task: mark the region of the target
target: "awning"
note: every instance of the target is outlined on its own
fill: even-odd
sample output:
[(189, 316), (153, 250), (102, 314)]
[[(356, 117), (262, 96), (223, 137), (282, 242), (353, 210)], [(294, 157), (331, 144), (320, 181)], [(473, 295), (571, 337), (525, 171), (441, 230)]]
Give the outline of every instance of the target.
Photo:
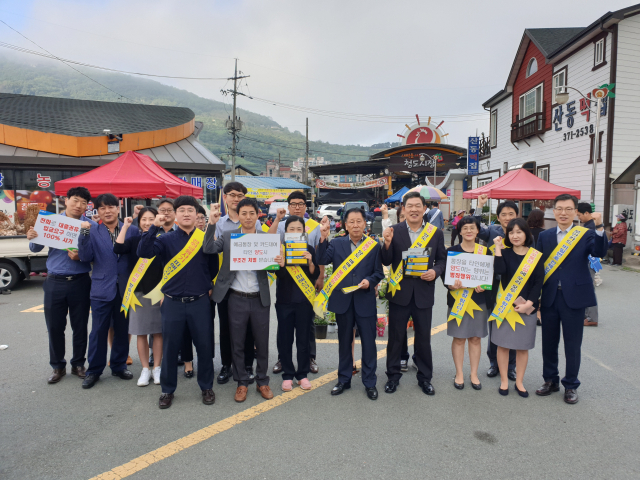
[(555, 185), (540, 178), (523, 169), (509, 171), (509, 172), (486, 185), (463, 193), (463, 198), (475, 199), (484, 194), (493, 199), (530, 200), (552, 200), (561, 194), (569, 194), (581, 199), (581, 191)]
[(161, 167), (148, 156), (132, 151), (128, 151), (109, 163), (83, 174), (67, 179), (55, 182), (55, 193), (59, 196), (65, 196), (70, 188), (81, 186), (86, 187), (94, 198), (103, 193), (111, 193), (120, 198), (154, 198), (163, 197), (176, 198), (181, 195), (189, 195), (199, 198), (203, 198), (203, 189), (192, 185), (182, 180)]
[(409, 191), (409, 189), (405, 186), (403, 186), (403, 187), (385, 200), (385, 203), (395, 202), (397, 201), (401, 201), (405, 193)]

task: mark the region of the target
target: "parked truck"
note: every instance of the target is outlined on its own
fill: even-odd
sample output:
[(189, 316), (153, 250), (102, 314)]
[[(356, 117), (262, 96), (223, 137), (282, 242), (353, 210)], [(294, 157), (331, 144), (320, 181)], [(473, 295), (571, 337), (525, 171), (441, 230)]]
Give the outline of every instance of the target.
[(30, 277), (31, 272), (37, 273), (46, 272), (46, 262), (48, 255), (48, 248), (44, 248), (41, 252), (34, 253), (29, 250), (29, 242), (24, 234), (17, 236), (0, 236), (0, 291), (13, 289), (19, 282)]

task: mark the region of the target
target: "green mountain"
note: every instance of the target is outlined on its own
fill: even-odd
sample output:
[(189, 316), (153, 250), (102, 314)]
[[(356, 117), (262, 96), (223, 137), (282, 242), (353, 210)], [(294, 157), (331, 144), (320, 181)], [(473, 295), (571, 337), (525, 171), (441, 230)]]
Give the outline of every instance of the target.
[[(110, 89), (138, 103), (186, 107), (194, 111), (197, 120), (203, 122), (205, 127), (199, 138), (202, 144), (225, 161), (230, 161), (231, 137), (225, 128), (225, 121), (231, 114), (231, 107), (223, 102), (206, 99), (192, 93), (151, 80), (123, 74), (107, 73), (89, 68), (75, 67)], [(129, 101), (63, 65), (47, 62), (21, 63), (6, 57), (0, 57), (0, 92), (20, 94), (105, 101)], [(237, 114), (244, 123), (244, 128), (240, 133), (237, 162), (257, 173), (262, 172), (267, 161), (281, 156), (282, 164), (290, 165), (293, 160), (304, 156), (305, 136), (298, 131), (292, 132), (269, 117), (238, 108)], [(394, 145), (390, 143), (363, 147), (355, 145), (339, 145), (318, 141), (310, 143), (310, 157), (322, 156), (331, 163), (365, 160), (370, 155)]]

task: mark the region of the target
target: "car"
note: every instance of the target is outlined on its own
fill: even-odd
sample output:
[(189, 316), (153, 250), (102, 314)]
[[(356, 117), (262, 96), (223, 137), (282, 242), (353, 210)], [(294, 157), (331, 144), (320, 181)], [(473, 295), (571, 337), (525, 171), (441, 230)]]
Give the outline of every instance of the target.
[(340, 204), (323, 204), (318, 207), (316, 211), (316, 217), (319, 221), (326, 215), (330, 220), (334, 218), (334, 220), (339, 218), (338, 210), (340, 210), (343, 206)]
[(4, 236), (0, 237), (0, 290), (11, 290), (22, 280), (30, 278), (30, 273), (41, 273), (46, 272), (46, 262), (48, 255), (48, 248), (45, 247), (41, 252), (34, 253), (29, 250), (29, 242), (24, 234), (17, 236)]

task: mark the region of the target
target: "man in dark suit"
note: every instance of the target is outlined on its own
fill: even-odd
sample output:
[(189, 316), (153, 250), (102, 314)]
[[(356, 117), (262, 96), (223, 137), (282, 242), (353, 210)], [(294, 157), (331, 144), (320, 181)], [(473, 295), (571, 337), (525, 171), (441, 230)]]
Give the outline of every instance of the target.
[(213, 301), (219, 304), (226, 299), (228, 302), (229, 324), (231, 343), (233, 378), (238, 384), (235, 396), (236, 402), (245, 402), (250, 378), (247, 369), (243, 368), (245, 356), (245, 343), (248, 325), (250, 324), (256, 349), (256, 358), (257, 362), (256, 377), (257, 390), (265, 400), (274, 398), (269, 386), (268, 365), (270, 297), (269, 282), (267, 272), (263, 270), (248, 270), (234, 271), (230, 270), (230, 259), (231, 233), (264, 234), (261, 229), (256, 227), (259, 209), (256, 200), (244, 197), (236, 206), (241, 228), (226, 231), (215, 240), (216, 225), (220, 217), (220, 209), (218, 204), (212, 204), (209, 220), (210, 225), (205, 235), (203, 251), (210, 254), (223, 254), (223, 261), (213, 291)]
[[(338, 395), (351, 386), (353, 362), (351, 347), (353, 339), (353, 329), (357, 325), (361, 340), (362, 352), (362, 379), (369, 399), (376, 400), (378, 396), (376, 385), (377, 350), (375, 342), (377, 314), (375, 287), (384, 277), (380, 254), (380, 246), (376, 243), (352, 270), (343, 277), (330, 296), (328, 302), (328, 310), (335, 313), (338, 326), (339, 352), (338, 382), (331, 391), (331, 395)], [(363, 210), (355, 208), (346, 212), (345, 225), (348, 235), (335, 238), (329, 243), (330, 226), (325, 223), (321, 225), (321, 238), (317, 251), (317, 260), (320, 265), (333, 264), (334, 272), (338, 271), (339, 266), (361, 245), (369, 239), (363, 235), (366, 227), (366, 217)], [(343, 293), (342, 288), (358, 285), (359, 290), (349, 293)]]
[[(578, 402), (577, 388), (581, 385), (578, 376), (581, 359), (581, 348), (584, 325), (584, 313), (586, 308), (597, 304), (593, 285), (588, 266), (588, 256), (603, 257), (607, 253), (608, 240), (604, 232), (600, 213), (593, 213), (592, 217), (595, 223), (596, 230), (587, 230), (568, 253), (556, 260), (559, 265), (544, 282), (541, 298), (543, 372), (544, 383), (535, 393), (541, 396), (546, 396), (559, 390), (558, 350), (562, 325), (566, 362), (566, 371), (562, 383), (565, 388), (564, 401), (570, 405)], [(558, 225), (539, 234), (537, 248), (542, 254), (541, 261), (546, 262), (559, 244), (567, 236), (575, 232), (573, 221), (577, 211), (578, 199), (570, 195), (564, 194), (557, 197), (554, 202), (554, 215)], [(548, 270), (545, 264), (545, 276)]]
[[(418, 370), (417, 376), (419, 385), (425, 394), (433, 396), (435, 392), (431, 383), (433, 366), (432, 362), (431, 337), (432, 309), (434, 302), (435, 279), (442, 275), (446, 266), (447, 255), (444, 243), (444, 235), (438, 228), (423, 248), (431, 251), (427, 270), (420, 276), (404, 275), (394, 296), (388, 290), (387, 297), (389, 304), (389, 338), (387, 346), (387, 373), (388, 381), (385, 387), (385, 393), (395, 393), (401, 377), (401, 356), (409, 318), (413, 318), (415, 333), (415, 360)], [(403, 210), (406, 220), (383, 231), (384, 246), (380, 252), (383, 264), (392, 266), (394, 272), (406, 256), (406, 252), (420, 235), (425, 227), (422, 216), (425, 202), (418, 192), (410, 192), (403, 197)]]
[(119, 268), (124, 268), (118, 262), (119, 256), (114, 253), (113, 246), (122, 226), (118, 219), (120, 201), (112, 194), (107, 193), (98, 196), (95, 202), (101, 221), (98, 225), (92, 222), (86, 221), (81, 224), (81, 234), (78, 241), (78, 250), (80, 261), (93, 263), (93, 272), (91, 280), (91, 305), (92, 327), (89, 337), (88, 357), (89, 367), (82, 385), (84, 389), (92, 388), (99, 379), (107, 363), (107, 339), (110, 326), (114, 328), (114, 335), (110, 359), (110, 367), (113, 375), (126, 380), (133, 378), (132, 373), (125, 367), (129, 349), (128, 328), (128, 321), (121, 309), (122, 300), (117, 283)]

